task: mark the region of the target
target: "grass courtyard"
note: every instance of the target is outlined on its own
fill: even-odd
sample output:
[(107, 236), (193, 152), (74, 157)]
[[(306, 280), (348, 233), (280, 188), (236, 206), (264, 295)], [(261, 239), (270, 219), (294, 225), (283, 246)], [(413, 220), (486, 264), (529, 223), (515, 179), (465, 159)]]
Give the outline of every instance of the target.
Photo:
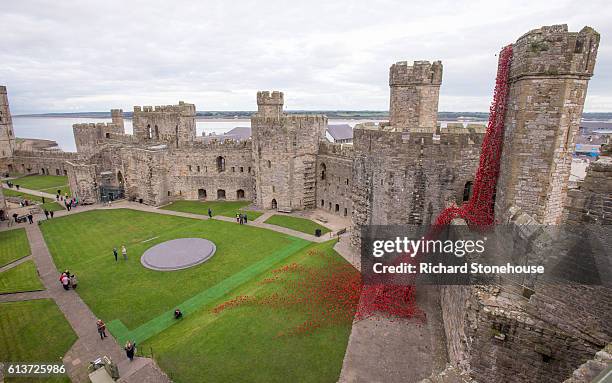
[[(25, 362), (60, 362), (63, 356), (77, 339), (76, 335), (55, 303), (49, 299), (42, 299), (18, 302), (0, 303), (0, 360), (4, 361)], [(51, 382), (69, 382), (69, 378), (48, 378), (40, 381)], [(24, 382), (30, 380), (26, 379), (6, 379), (5, 382)]]
[(0, 294), (44, 290), (44, 287), (38, 277), (36, 267), (33, 261), (29, 260), (0, 273)]
[(162, 209), (189, 213), (204, 215), (208, 215), (208, 209), (211, 208), (213, 216), (219, 215), (234, 218), (239, 213), (246, 213), (249, 220), (254, 220), (263, 214), (263, 212), (244, 209), (252, 203), (249, 201), (176, 201), (166, 206), (162, 207)]
[(15, 261), (30, 254), (30, 249), (25, 229), (21, 228), (10, 230), (0, 232), (0, 267)]
[[(238, 307), (218, 313), (212, 309), (238, 295), (266, 296), (284, 291), (286, 286), (266, 282), (278, 267), (299, 263), (327, 269), (330, 263), (345, 262), (332, 249), (333, 243), (315, 244), (269, 230), (214, 220), (199, 220), (124, 209), (85, 212), (42, 222), (41, 229), (58, 269), (67, 269), (79, 276), (79, 294), (96, 315), (105, 321), (114, 335), (134, 337), (140, 345), (140, 352), (153, 355), (176, 382), (209, 381), (337, 381), (351, 327), (350, 322), (325, 326), (310, 334), (278, 336), (287, 330), (298, 326), (309, 318), (308, 311), (299, 305), (277, 309), (257, 306)], [(217, 245), (217, 252), (209, 261), (189, 269), (167, 272), (149, 270), (140, 265), (139, 257), (151, 246), (173, 238), (200, 237), (212, 240)], [(128, 261), (115, 262), (111, 249), (124, 243), (128, 246)], [(178, 322), (171, 318), (171, 312), (179, 306), (186, 316)], [(311, 257), (310, 250), (319, 246), (326, 257)]]
[(285, 215), (280, 215), (276, 214), (268, 218), (265, 222), (266, 223), (278, 226), (283, 227), (302, 232), (307, 234), (314, 235), (316, 229), (320, 229), (322, 234), (330, 232), (330, 229), (311, 220), (304, 218), (296, 217)]
[(49, 198), (45, 198), (45, 202), (43, 203), (43, 199), (42, 197), (15, 190), (15, 188), (12, 189), (4, 188), (3, 191), (4, 196), (13, 197), (20, 197), (27, 200), (32, 201), (37, 204), (42, 204), (42, 208), (51, 211), (58, 211), (64, 209), (60, 204)]
[(68, 182), (68, 176), (39, 175), (28, 175), (12, 180), (13, 183), (27, 189), (43, 191), (55, 195), (57, 194), (57, 190), (61, 190), (62, 196), (66, 193), (71, 194)]

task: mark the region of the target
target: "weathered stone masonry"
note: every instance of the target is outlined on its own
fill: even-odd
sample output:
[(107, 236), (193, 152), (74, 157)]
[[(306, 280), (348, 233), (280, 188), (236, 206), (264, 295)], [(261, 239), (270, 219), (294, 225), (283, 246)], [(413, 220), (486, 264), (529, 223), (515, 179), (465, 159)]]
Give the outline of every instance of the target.
[[(195, 133), (195, 105), (181, 102), (177, 105), (134, 107), (134, 135), (125, 134), (121, 110), (111, 110), (112, 123), (73, 125), (78, 153), (15, 150), (6, 89), (0, 86), (0, 171), (68, 175), (71, 188), (84, 204), (98, 202), (103, 187), (123, 188), (128, 199), (158, 206), (178, 199), (223, 200), (253, 200), (260, 208), (285, 210), (322, 209), (352, 219), (351, 243), (359, 249), (361, 226), (373, 224), (429, 224), (448, 204), (460, 204), (469, 197), (481, 150), (484, 127), (476, 125), (439, 127), (437, 120), (439, 89), (442, 79), (442, 62), (415, 61), (412, 65), (402, 61), (391, 66), (389, 73), (390, 97), (390, 121), (378, 125), (362, 124), (354, 129), (354, 146), (327, 143), (324, 136), (328, 119), (321, 115), (290, 115), (283, 112), (284, 96), (282, 92), (257, 92), (258, 111), (251, 117), (252, 139), (244, 142), (229, 141), (204, 143)], [(561, 222), (610, 224), (612, 177), (609, 149), (590, 168), (579, 189), (567, 191), (571, 155), (589, 80), (593, 73), (600, 35), (587, 26), (578, 33), (568, 32), (566, 26), (548, 26), (528, 32), (514, 44), (500, 174), (495, 199), (496, 219), (519, 228), (535, 224), (557, 224)], [(611, 341), (612, 329), (606, 319), (610, 317), (612, 297), (609, 288), (578, 285), (562, 289), (537, 283), (529, 286), (531, 293), (525, 296), (525, 286), (498, 286), (442, 287), (441, 300), (450, 363), (481, 382), (559, 382)]]

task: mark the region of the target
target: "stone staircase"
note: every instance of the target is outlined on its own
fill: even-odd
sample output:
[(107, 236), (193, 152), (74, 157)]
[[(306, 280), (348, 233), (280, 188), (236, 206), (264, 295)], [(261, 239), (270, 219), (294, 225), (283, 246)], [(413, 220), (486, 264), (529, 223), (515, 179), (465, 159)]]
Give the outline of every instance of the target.
[(315, 193), (316, 172), (315, 169), (315, 160), (307, 160), (303, 162), (304, 166), (304, 190), (303, 205), (305, 209), (312, 209), (316, 208)]

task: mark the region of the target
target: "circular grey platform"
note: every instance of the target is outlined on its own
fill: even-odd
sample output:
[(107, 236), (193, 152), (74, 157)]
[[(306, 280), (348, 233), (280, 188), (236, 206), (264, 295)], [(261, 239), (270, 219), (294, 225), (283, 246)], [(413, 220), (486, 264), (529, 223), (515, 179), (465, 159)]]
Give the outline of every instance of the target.
[(150, 269), (161, 271), (170, 271), (188, 268), (202, 263), (208, 260), (216, 252), (216, 247), (214, 243), (208, 240), (199, 238), (182, 238), (168, 241), (158, 244), (150, 248), (142, 255), (141, 260), (142, 265)]

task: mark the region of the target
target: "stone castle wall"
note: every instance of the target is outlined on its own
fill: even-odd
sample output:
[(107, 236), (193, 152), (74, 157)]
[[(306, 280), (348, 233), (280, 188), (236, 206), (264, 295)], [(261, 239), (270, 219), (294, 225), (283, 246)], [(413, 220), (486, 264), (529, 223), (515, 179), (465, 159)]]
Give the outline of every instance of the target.
[(178, 147), (185, 143), (193, 141), (196, 135), (196, 131), (195, 116), (196, 112), (194, 104), (190, 104), (180, 101), (178, 105), (156, 106), (157, 107), (146, 106), (142, 107), (138, 106), (134, 106), (133, 119), (133, 134), (140, 142), (144, 143), (149, 142), (169, 144)]
[(352, 169), (354, 154), (352, 147), (340, 144), (335, 144), (321, 141), (317, 157), (316, 168), (316, 202), (317, 208), (329, 211), (331, 213), (346, 217), (352, 217), (352, 198), (353, 178)]
[[(502, 280), (498, 286), (442, 287), (441, 301), (449, 354), (452, 363), (465, 369), (478, 381), (513, 382), (539, 382), (550, 383), (564, 381), (578, 365), (588, 360), (612, 339), (612, 327), (607, 319), (611, 313), (612, 291), (605, 286), (562, 283), (522, 282)], [(496, 216), (500, 221), (514, 226), (517, 232), (530, 233), (528, 254), (543, 257), (551, 254), (537, 254), (551, 239), (542, 234), (530, 234), (534, 225), (561, 223), (574, 137), (580, 120), (588, 79), (592, 73), (599, 35), (588, 27), (577, 33), (569, 33), (566, 26), (553, 26), (531, 31), (515, 43), (505, 127), (505, 134), (496, 199)], [(591, 210), (596, 217), (606, 217), (603, 193), (610, 190), (609, 173), (604, 160), (592, 168), (584, 191), (571, 192), (568, 222), (604, 224), (604, 219), (585, 219)], [(561, 247), (569, 251), (569, 245)]]
[(482, 130), (467, 130), (441, 131), (439, 135), (428, 133), (411, 133), (399, 131), (391, 127), (369, 126), (356, 126), (354, 133), (354, 144), (355, 158), (353, 164), (353, 233), (352, 244), (359, 246), (359, 233), (362, 225), (423, 224), (430, 224), (441, 210), (452, 203), (459, 204), (463, 201), (464, 190), (473, 180), (478, 164), (483, 136)]
[(503, 217), (510, 207), (517, 206), (543, 224), (558, 224), (562, 216), (571, 164), (571, 154), (574, 148), (574, 138), (578, 130), (589, 79), (593, 73), (599, 40), (599, 34), (588, 27), (577, 33), (569, 33), (566, 25), (556, 25), (531, 31), (520, 38), (513, 46), (513, 57), (510, 73), (511, 82), (508, 99), (500, 176), (497, 187), (496, 216)]
[(16, 150), (9, 164), (12, 171), (23, 174), (35, 174), (58, 175), (67, 176), (68, 168), (65, 162), (78, 160), (82, 157), (77, 153), (50, 151), (28, 151)]
[[(6, 87), (4, 86), (0, 86), (0, 159), (10, 158), (13, 154), (15, 139), (12, 123), (12, 117), (10, 111)], [(2, 170), (6, 171), (7, 169), (0, 168), (0, 172)]]
[(442, 64), (439, 60), (432, 63), (425, 61), (416, 61), (410, 66), (405, 60), (392, 65), (389, 72), (390, 100), (390, 124), (402, 131), (419, 129), (431, 132), (435, 131), (437, 124), (437, 119), (439, 92), (442, 79)]
[(281, 109), (269, 107), (270, 99), (277, 100), (282, 100), (282, 92), (258, 92), (258, 102), (265, 102), (258, 105), (258, 112), (251, 117), (251, 122), (256, 192), (256, 202), (258, 206), (269, 209), (275, 207), (281, 210), (289, 211), (315, 207), (316, 189), (316, 159), (319, 148), (319, 142), (323, 139), (327, 125), (327, 117), (318, 115), (296, 115), (278, 114)]

